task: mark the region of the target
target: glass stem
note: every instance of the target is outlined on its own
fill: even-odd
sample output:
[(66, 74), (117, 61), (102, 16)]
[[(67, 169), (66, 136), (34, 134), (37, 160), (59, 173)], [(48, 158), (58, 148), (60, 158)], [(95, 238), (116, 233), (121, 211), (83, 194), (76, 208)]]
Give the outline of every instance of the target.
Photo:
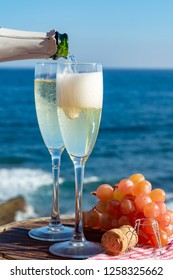
[(50, 228), (56, 228), (62, 225), (61, 224), (61, 223), (59, 211), (59, 181), (60, 171), (61, 155), (64, 149), (64, 148), (60, 149), (53, 149), (49, 150), (51, 155), (52, 163), (52, 168), (53, 186), (52, 204), (52, 208), (51, 219), (49, 225)]
[(74, 167), (75, 175), (75, 198), (76, 196), (75, 205), (75, 226), (73, 238), (72, 238), (71, 242), (84, 242), (85, 240), (84, 233), (83, 233), (82, 214), (82, 195), (83, 187), (84, 171), (85, 167), (84, 160), (83, 158), (73, 158)]

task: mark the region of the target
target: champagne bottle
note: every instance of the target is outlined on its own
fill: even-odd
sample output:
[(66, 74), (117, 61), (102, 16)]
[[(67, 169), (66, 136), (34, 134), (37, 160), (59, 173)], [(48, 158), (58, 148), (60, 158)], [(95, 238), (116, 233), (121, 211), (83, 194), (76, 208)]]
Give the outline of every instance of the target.
[(0, 28), (0, 62), (11, 61), (15, 60), (36, 59), (46, 59), (51, 58), (55, 60), (61, 57), (67, 58), (68, 54), (68, 36), (66, 33), (62, 34), (52, 29), (50, 32), (36, 32), (16, 30), (4, 28)]

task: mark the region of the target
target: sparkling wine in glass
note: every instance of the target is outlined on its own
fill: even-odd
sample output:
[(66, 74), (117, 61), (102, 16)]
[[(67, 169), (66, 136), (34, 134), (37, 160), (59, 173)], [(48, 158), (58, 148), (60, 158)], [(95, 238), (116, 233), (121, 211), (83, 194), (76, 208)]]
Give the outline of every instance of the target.
[(73, 229), (70, 227), (62, 225), (60, 218), (59, 209), (59, 182), (60, 168), (61, 156), (64, 149), (64, 145), (59, 126), (57, 111), (56, 90), (56, 75), (57, 63), (37, 63), (35, 67), (35, 80), (34, 85), (35, 99), (35, 103), (38, 122), (42, 137), (46, 146), (50, 152), (52, 163), (53, 187), (53, 191), (52, 212), (50, 221), (48, 225), (44, 227), (33, 229), (29, 231), (29, 236), (35, 239), (47, 241), (60, 241), (69, 240), (73, 233)]
[(65, 257), (79, 259), (87, 258), (103, 251), (102, 247), (99, 243), (91, 242), (86, 240), (83, 232), (82, 217), (82, 196), (84, 173), (85, 164), (95, 144), (100, 124), (102, 108), (103, 92), (103, 88), (102, 65), (94, 63), (82, 64), (74, 63), (58, 64), (57, 67), (57, 88), (58, 102), (57, 106), (60, 128), (66, 149), (74, 165), (75, 177), (75, 193), (76, 197), (75, 206), (75, 227), (73, 236), (70, 241), (56, 243), (49, 248), (50, 252), (55, 255)]

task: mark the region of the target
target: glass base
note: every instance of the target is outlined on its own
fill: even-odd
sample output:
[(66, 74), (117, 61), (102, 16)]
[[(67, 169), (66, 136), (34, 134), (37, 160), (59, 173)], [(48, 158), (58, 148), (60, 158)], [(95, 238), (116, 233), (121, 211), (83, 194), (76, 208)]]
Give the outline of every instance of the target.
[(28, 232), (29, 236), (34, 239), (45, 241), (50, 241), (54, 242), (70, 240), (72, 238), (74, 230), (74, 228), (72, 227), (65, 226), (61, 225), (61, 226), (54, 228), (49, 227), (51, 226), (42, 227), (33, 229)]
[(67, 242), (62, 242), (54, 244), (55, 245), (50, 246), (49, 251), (53, 254), (57, 256), (68, 258), (79, 259), (83, 259), (91, 257), (95, 255), (103, 252), (103, 248), (100, 243), (91, 242), (87, 241), (81, 242), (73, 242), (65, 241)]

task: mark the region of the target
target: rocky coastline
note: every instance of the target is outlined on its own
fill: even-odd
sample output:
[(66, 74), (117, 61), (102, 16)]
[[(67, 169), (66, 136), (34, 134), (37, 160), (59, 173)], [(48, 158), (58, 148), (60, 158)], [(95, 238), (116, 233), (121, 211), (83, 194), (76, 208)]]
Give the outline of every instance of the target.
[(26, 204), (25, 200), (22, 196), (18, 196), (1, 203), (0, 204), (0, 226), (5, 224), (10, 223), (15, 221), (16, 213), (19, 211), (24, 212), (25, 210)]

